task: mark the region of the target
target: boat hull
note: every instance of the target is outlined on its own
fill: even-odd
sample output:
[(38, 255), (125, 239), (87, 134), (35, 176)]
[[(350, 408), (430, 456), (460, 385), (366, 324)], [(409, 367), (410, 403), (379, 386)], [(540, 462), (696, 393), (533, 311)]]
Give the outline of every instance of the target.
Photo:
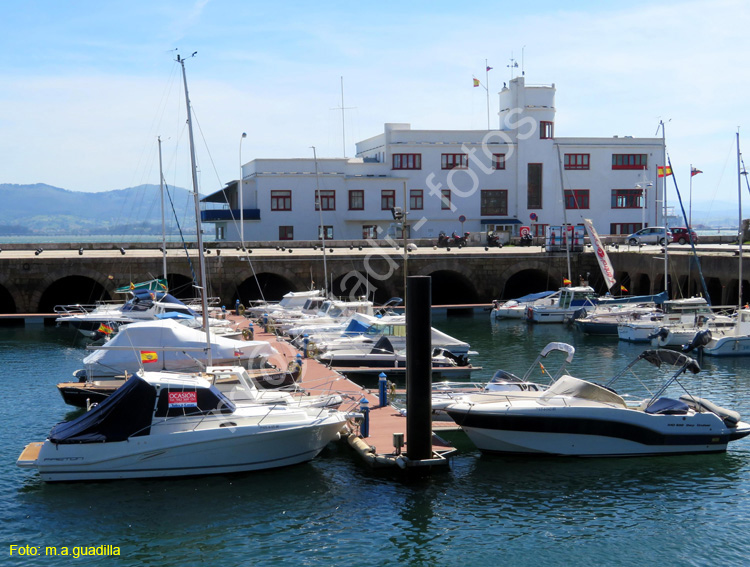
[(524, 411), (507, 410), (483, 411), (477, 407), (459, 404), (448, 408), (448, 413), (462, 428), (470, 439), (481, 451), (496, 453), (520, 453), (569, 456), (608, 457), (713, 453), (726, 451), (728, 442), (750, 435), (750, 424), (741, 423), (735, 428), (726, 427), (718, 416), (709, 413), (692, 415), (688, 418), (683, 415), (652, 415), (632, 409), (603, 409), (596, 411), (544, 406)]
[(732, 357), (743, 356), (750, 356), (750, 336), (726, 336), (713, 339), (706, 345), (702, 349), (704, 354), (711, 356), (715, 356), (719, 357), (724, 356)]
[(283, 467), (309, 461), (319, 454), (328, 443), (338, 437), (344, 425), (341, 419), (332, 416), (324, 418), (314, 427), (309, 426), (275, 429), (273, 423), (253, 427), (235, 426), (228, 419), (227, 426), (216, 429), (135, 437), (125, 441), (106, 443), (53, 444), (48, 440), (43, 443), (35, 461), (18, 462), (19, 466), (36, 468), (46, 482), (187, 476), (231, 473)]

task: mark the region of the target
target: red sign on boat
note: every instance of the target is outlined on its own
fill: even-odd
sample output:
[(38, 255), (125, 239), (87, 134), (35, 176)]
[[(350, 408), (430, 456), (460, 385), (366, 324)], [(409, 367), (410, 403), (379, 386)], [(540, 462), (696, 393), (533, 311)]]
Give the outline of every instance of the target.
[(197, 391), (181, 391), (179, 392), (168, 392), (168, 403), (170, 408), (189, 407), (197, 407)]

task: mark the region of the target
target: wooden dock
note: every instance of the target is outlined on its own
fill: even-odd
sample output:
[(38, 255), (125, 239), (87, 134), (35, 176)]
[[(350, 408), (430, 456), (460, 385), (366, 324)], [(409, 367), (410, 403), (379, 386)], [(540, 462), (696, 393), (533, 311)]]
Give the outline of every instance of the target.
[[(369, 467), (380, 468), (416, 470), (448, 468), (449, 458), (456, 450), (433, 432), (432, 447), (433, 458), (416, 461), (407, 458), (406, 419), (399, 409), (390, 404), (381, 407), (377, 388), (367, 388), (357, 384), (340, 373), (314, 359), (303, 359), (299, 386), (310, 395), (320, 395), (335, 392), (345, 398), (341, 410), (362, 414), (363, 400), (367, 400), (369, 425), (366, 438), (363, 434), (365, 429), (360, 416), (353, 422), (347, 441)], [(269, 362), (283, 369), (303, 354), (285, 339), (262, 330), (262, 326), (255, 324), (254, 340), (267, 341), (280, 353), (270, 358)], [(249, 326), (249, 320), (236, 314), (227, 316), (242, 328)], [(404, 441), (404, 447), (394, 447), (394, 433)]]

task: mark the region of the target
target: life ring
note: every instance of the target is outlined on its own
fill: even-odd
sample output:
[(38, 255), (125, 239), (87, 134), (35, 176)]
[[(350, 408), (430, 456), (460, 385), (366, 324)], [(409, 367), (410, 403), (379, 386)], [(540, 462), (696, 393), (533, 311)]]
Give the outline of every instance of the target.
[(306, 349), (306, 357), (311, 358), (313, 358), (317, 356), (319, 352), (318, 349), (317, 345), (313, 342), (309, 342)]
[(243, 317), (246, 310), (246, 309), (244, 305), (240, 303), (238, 307), (238, 314)]
[(244, 340), (252, 340), (253, 338), (253, 332), (252, 330), (248, 328), (244, 328), (242, 331), (242, 336)]

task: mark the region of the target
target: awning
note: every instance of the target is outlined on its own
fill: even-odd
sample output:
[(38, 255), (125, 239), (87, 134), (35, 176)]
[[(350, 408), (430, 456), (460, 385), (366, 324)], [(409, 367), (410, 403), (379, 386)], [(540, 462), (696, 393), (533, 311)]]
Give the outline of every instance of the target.
[(518, 219), (512, 218), (506, 218), (502, 219), (481, 219), (480, 224), (483, 225), (493, 224), (494, 225), (521, 225), (524, 223)]

